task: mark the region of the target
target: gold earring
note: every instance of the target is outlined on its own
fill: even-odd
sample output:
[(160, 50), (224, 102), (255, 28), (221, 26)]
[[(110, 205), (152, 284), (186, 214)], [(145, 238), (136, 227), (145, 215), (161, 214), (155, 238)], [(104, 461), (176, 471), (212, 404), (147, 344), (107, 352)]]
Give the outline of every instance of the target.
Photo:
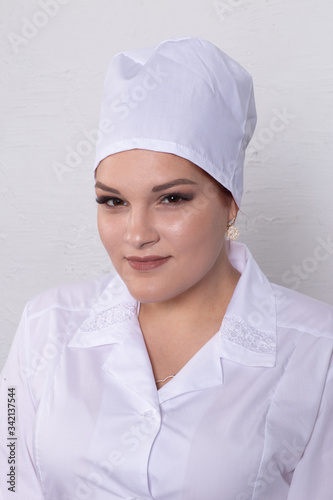
[(233, 219), (228, 222), (227, 227), (226, 235), (229, 240), (236, 240), (239, 236), (239, 229), (236, 227), (234, 225), (236, 218), (234, 217)]

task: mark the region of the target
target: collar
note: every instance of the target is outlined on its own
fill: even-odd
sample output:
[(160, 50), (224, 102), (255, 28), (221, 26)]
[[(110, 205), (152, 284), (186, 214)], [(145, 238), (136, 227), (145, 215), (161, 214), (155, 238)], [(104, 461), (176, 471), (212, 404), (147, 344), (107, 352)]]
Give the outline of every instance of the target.
[(219, 332), (220, 348), (221, 357), (249, 366), (257, 366), (274, 367), (276, 359), (276, 300), (272, 286), (255, 261), (245, 244), (230, 241), (228, 252), (230, 262), (241, 274), (240, 278), (226, 312)]
[[(171, 380), (158, 391), (160, 402), (178, 394), (221, 384), (223, 380), (221, 358), (249, 366), (274, 367), (276, 357), (276, 312), (275, 297), (271, 285), (254, 260), (246, 245), (230, 241), (228, 249), (229, 260), (241, 275), (219, 330), (187, 364), (177, 375), (177, 385), (176, 378)], [(84, 348), (113, 345), (103, 369), (139, 394), (146, 394), (146, 398), (157, 408), (156, 388), (151, 365), (138, 319), (139, 304), (131, 295), (119, 275), (115, 274), (111, 278), (106, 288), (98, 298), (87, 317), (67, 346), (75, 348)]]

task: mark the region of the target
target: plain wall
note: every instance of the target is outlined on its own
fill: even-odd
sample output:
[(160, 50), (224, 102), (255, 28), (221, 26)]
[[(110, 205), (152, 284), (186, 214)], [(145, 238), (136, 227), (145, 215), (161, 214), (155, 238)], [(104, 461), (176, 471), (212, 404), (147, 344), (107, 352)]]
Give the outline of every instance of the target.
[(5, 359), (25, 303), (34, 295), (54, 285), (96, 276), (110, 270), (110, 262), (98, 238), (92, 174), (94, 155), (94, 131), (97, 127), (104, 78), (110, 58), (117, 52), (155, 44), (169, 37), (198, 36), (208, 39), (238, 61), (253, 75), (258, 115), (257, 129), (248, 153), (245, 172), (245, 191), (238, 224), (241, 231), (240, 241), (246, 242), (262, 269), (272, 281), (333, 304), (333, 171), (332, 167), (333, 95), (333, 5), (331, 0), (223, 0), (219, 1), (205, 0), (46, 0), (35, 1), (18, 0), (0, 3), (1, 154), (0, 161), (1, 228), (0, 369)]

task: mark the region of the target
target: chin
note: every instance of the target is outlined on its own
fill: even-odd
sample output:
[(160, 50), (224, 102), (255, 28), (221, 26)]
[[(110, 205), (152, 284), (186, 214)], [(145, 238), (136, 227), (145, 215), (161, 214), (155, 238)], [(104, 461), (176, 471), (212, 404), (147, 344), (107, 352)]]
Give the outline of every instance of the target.
[(139, 284), (139, 283), (134, 284), (133, 282), (125, 282), (130, 294), (133, 298), (141, 303), (158, 303), (166, 301), (173, 298), (179, 294), (177, 290), (167, 290), (162, 286), (155, 286), (153, 285), (149, 286), (148, 282)]
[(153, 279), (149, 284), (148, 281), (139, 283), (140, 282), (125, 282), (130, 294), (133, 298), (141, 303), (161, 303), (169, 301), (174, 299), (179, 298), (185, 293), (192, 288), (195, 283), (173, 283), (171, 287), (169, 279), (166, 287), (163, 283), (157, 284), (158, 283), (153, 284)]
[(154, 291), (150, 292), (146, 290), (128, 288), (129, 292), (134, 299), (141, 303), (156, 303), (163, 302), (167, 300), (172, 297), (167, 296), (161, 292), (160, 294), (156, 291)]

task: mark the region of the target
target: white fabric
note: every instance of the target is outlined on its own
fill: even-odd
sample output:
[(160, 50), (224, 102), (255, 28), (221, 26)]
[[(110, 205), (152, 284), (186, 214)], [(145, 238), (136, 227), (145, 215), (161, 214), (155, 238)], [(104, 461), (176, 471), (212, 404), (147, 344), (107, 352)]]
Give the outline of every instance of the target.
[[(1, 499), (48, 500), (131, 500), (331, 500), (333, 489), (333, 375), (332, 360), (333, 338), (333, 308), (318, 301), (269, 283), (243, 244), (231, 242), (229, 256), (232, 263), (242, 274), (219, 330), (173, 379), (157, 391), (137, 315), (140, 305), (130, 296), (120, 277), (108, 275), (88, 282), (66, 285), (46, 292), (31, 301), (27, 306), (1, 378), (0, 467)], [(17, 493), (8, 492), (4, 479), (8, 470), (7, 427), (6, 416), (7, 386), (16, 386), (18, 438), (17, 445)]]
[(224, 186), (231, 191), (239, 207), (243, 188), (243, 166), (245, 149), (253, 133), (256, 122), (256, 114), (253, 91), (252, 79), (245, 69), (211, 43), (199, 38), (182, 38), (168, 40), (156, 46), (117, 54), (110, 63), (105, 82), (100, 115), (99, 132), (94, 169), (105, 156), (118, 152), (136, 148), (172, 153), (190, 160), (206, 171)]

